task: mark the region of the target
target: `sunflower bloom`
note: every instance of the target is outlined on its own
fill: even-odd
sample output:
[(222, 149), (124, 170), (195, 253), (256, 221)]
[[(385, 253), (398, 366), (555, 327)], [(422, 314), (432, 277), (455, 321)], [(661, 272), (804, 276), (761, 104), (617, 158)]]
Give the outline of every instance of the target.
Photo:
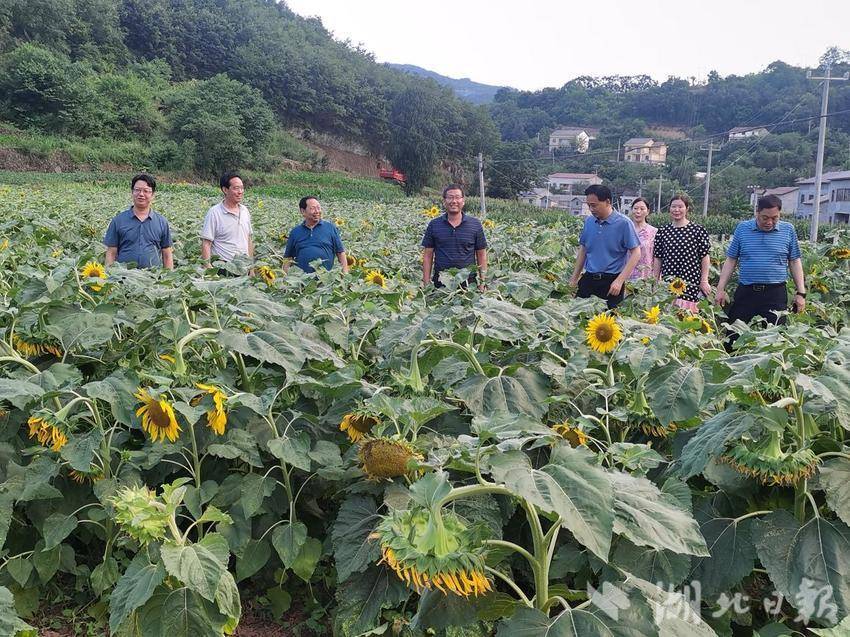
[(387, 288), (385, 275), (379, 270), (375, 270), (373, 269), (368, 272), (365, 277), (365, 281), (373, 284), (383, 288)]
[(777, 432), (770, 432), (765, 441), (760, 441), (750, 448), (743, 440), (721, 456), (720, 460), (728, 464), (737, 472), (753, 478), (766, 485), (773, 486), (792, 486), (802, 479), (813, 476), (819, 461), (811, 449), (806, 448), (790, 452), (783, 451), (781, 444), (781, 435)]
[(276, 278), (276, 274), (272, 268), (264, 265), (260, 265), (257, 269), (259, 275), (266, 284), (271, 287), (274, 283)]
[(29, 429), (29, 438), (38, 440), (41, 445), (48, 447), (53, 451), (58, 452), (67, 444), (68, 440), (64, 432), (53, 423), (49, 421), (48, 416), (31, 416), (27, 422)]
[(346, 433), (351, 442), (358, 442), (365, 437), (378, 422), (378, 419), (369, 414), (357, 413), (348, 413), (343, 418), (338, 429)]
[(571, 447), (586, 446), (589, 436), (578, 427), (571, 426), (567, 421), (563, 423), (554, 425), (551, 428), (562, 437), (568, 441)]
[(614, 317), (607, 314), (598, 314), (591, 319), (586, 328), (586, 336), (587, 344), (595, 351), (602, 353), (607, 353), (613, 351), (618, 343), (623, 338), (622, 330)]
[(345, 226), (346, 222), (346, 220), (342, 218), (338, 217), (335, 217), (333, 221), (334, 221), (334, 224), (340, 227), (341, 227)]
[(104, 266), (96, 261), (89, 261), (82, 268), (79, 273), (82, 278), (95, 278), (99, 279), (99, 282), (91, 282), (88, 284), (91, 289), (96, 292), (100, 291), (103, 287), (102, 283), (106, 278), (106, 272)]
[(412, 472), (408, 467), (411, 461), (422, 460), (423, 456), (415, 451), (413, 447), (405, 441), (386, 438), (374, 438), (361, 442), (360, 449), (358, 454), (362, 469), (370, 480), (387, 480), (409, 474)]
[(850, 248), (836, 248), (829, 251), (828, 254), (832, 258), (840, 260), (845, 260), (850, 259)]
[(63, 353), (60, 347), (49, 342), (41, 342), (27, 341), (14, 334), (12, 341), (13, 347), (18, 353), (27, 358), (32, 358), (49, 353), (58, 358), (63, 358)]
[(686, 291), (687, 283), (683, 280), (679, 278), (675, 278), (669, 285), (669, 289), (670, 293), (678, 297), (682, 295)]
[(102, 470), (98, 467), (92, 465), (88, 471), (80, 471), (72, 469), (69, 472), (69, 477), (75, 482), (79, 484), (84, 484), (87, 482), (91, 484), (99, 480), (103, 479), (104, 476)]
[(660, 316), (660, 309), (657, 304), (650, 309), (643, 312), (644, 316), (644, 321), (649, 324), (657, 324)]
[(357, 264), (357, 260), (353, 255), (346, 253), (346, 262), (349, 267), (355, 267)]
[(227, 422), (227, 414), (225, 408), (225, 402), (227, 398), (223, 391), (218, 387), (211, 385), (196, 383), (196, 387), (208, 393), (213, 399), (214, 407), (207, 411), (207, 423), (211, 430), (218, 435), (224, 435)]
[(491, 219), (485, 219), (482, 223), (483, 228), (488, 229), (494, 229), (496, 225)]
[(177, 422), (172, 405), (164, 398), (154, 399), (146, 389), (140, 388), (134, 395), (143, 405), (137, 409), (136, 415), (141, 417), (143, 431), (147, 432), (154, 442), (159, 441), (164, 442), (167, 437), (170, 442), (175, 442), (181, 430)]

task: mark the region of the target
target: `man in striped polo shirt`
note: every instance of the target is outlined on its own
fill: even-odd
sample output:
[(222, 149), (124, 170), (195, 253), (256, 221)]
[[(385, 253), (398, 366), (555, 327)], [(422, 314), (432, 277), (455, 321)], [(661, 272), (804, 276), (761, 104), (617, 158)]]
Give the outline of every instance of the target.
[(716, 302), (721, 305), (729, 300), (724, 288), (739, 264), (739, 284), (727, 313), (731, 323), (738, 319), (747, 323), (757, 316), (775, 324), (780, 320), (776, 312), (788, 309), (787, 277), (789, 269), (796, 287), (793, 303), (795, 311), (802, 312), (805, 306), (806, 291), (800, 250), (794, 225), (780, 220), (781, 201), (775, 194), (758, 198), (756, 218), (738, 223), (727, 251), (727, 257), (721, 271), (716, 294)]

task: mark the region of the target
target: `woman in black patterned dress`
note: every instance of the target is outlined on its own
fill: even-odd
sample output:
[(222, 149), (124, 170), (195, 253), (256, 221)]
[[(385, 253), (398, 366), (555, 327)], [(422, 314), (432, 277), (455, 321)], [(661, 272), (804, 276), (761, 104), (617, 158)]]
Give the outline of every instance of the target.
[(712, 291), (708, 280), (710, 263), (708, 234), (703, 226), (690, 222), (687, 217), (692, 202), (686, 194), (676, 194), (670, 201), (669, 208), (671, 223), (659, 228), (655, 238), (653, 270), (655, 277), (668, 282), (678, 278), (688, 283), (685, 291), (676, 301), (677, 306), (696, 312), (697, 302), (703, 295), (709, 297)]

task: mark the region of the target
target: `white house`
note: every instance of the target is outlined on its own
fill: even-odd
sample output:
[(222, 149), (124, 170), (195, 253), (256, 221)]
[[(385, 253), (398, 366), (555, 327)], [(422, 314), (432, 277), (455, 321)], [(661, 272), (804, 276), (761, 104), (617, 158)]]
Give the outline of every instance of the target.
[(574, 126), (572, 127), (559, 127), (551, 132), (549, 138), (549, 151), (553, 152), (560, 149), (573, 149), (579, 152), (585, 152), (589, 147), (590, 142), (596, 139), (599, 133), (599, 128)]
[[(850, 171), (823, 172), (820, 196), (819, 223), (850, 223)], [(797, 217), (811, 218), (813, 213), (815, 192), (814, 188), (815, 178), (796, 180), (799, 187), (797, 199), (797, 208), (795, 212)]]
[(577, 192), (579, 194), (583, 194), (585, 188), (590, 185), (601, 184), (603, 180), (596, 174), (592, 173), (554, 173), (547, 176), (547, 179), (550, 190), (555, 191), (564, 191), (567, 193)]
[(650, 138), (630, 138), (624, 145), (624, 160), (627, 162), (661, 164), (666, 163), (667, 149), (667, 144)]
[(734, 141), (751, 140), (766, 136), (770, 133), (767, 128), (759, 126), (753, 127), (736, 127), (730, 130), (728, 134), (728, 141), (732, 142)]

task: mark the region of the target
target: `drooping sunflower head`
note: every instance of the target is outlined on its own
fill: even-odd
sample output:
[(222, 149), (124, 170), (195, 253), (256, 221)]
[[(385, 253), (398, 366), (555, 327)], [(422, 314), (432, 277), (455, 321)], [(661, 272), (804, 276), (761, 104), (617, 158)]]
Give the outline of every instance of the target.
[(485, 575), (484, 560), (479, 540), (456, 515), (449, 512), (442, 512), (437, 516), (423, 509), (396, 512), (382, 520), (369, 538), (380, 541), (382, 556), (381, 563), (386, 563), (402, 581), (419, 592), (437, 589), (445, 595), (452, 594), (465, 597), (482, 595), (492, 591), (492, 585)]
[(644, 321), (649, 324), (657, 324), (660, 316), (660, 308), (657, 304), (648, 310), (644, 310)]
[(89, 287), (96, 292), (101, 290), (103, 282), (106, 278), (106, 272), (104, 266), (96, 261), (88, 261), (81, 269), (79, 273), (82, 278), (95, 278), (99, 280), (98, 282), (89, 282)]
[(42, 410), (31, 415), (27, 420), (29, 438), (37, 440), (42, 446), (49, 447), (52, 451), (59, 452), (67, 444), (68, 440), (67, 436), (60, 424), (54, 417), (52, 413)]
[[(225, 408), (227, 397), (225, 393), (217, 386), (206, 384), (196, 383), (196, 387), (202, 390), (213, 399), (213, 407), (206, 412), (208, 426), (212, 431), (218, 435), (224, 435), (227, 423), (227, 412)], [(202, 394), (192, 399), (191, 404), (195, 405), (199, 403), (205, 394)]]
[(387, 287), (386, 283), (386, 279), (383, 273), (379, 270), (373, 269), (368, 272), (365, 277), (365, 281), (373, 284), (383, 288)]
[(346, 433), (351, 442), (358, 442), (371, 432), (374, 426), (378, 424), (378, 419), (370, 414), (357, 411), (345, 414), (340, 424), (339, 429)]
[(602, 353), (607, 353), (613, 351), (623, 336), (622, 331), (617, 321), (613, 316), (604, 313), (596, 315), (591, 319), (586, 328), (586, 340), (588, 345), (595, 351)]
[(260, 277), (268, 286), (272, 286), (276, 279), (276, 274), (274, 270), (270, 267), (265, 265), (261, 265), (257, 267), (257, 272)]
[(554, 425), (551, 428), (562, 437), (568, 441), (571, 447), (586, 446), (589, 437), (584, 431), (577, 427), (566, 422)]
[(663, 425), (657, 421), (644, 421), (640, 423), (640, 430), (647, 436), (657, 438), (666, 438), (675, 433), (678, 429), (678, 425), (675, 423), (671, 423), (667, 425)]
[(60, 347), (53, 342), (44, 340), (40, 341), (32, 340), (27, 340), (15, 334), (12, 339), (13, 349), (26, 358), (33, 358), (44, 355), (49, 353), (58, 358), (63, 358), (63, 353)]
[(71, 479), (78, 484), (93, 483), (103, 479), (104, 475), (102, 469), (94, 465), (91, 465), (88, 471), (79, 471), (74, 469), (70, 469), (68, 474)]
[(352, 254), (348, 253), (346, 253), (346, 262), (349, 267), (355, 267), (357, 264), (357, 260)]
[(850, 248), (835, 248), (828, 251), (828, 256), (835, 259), (841, 260), (845, 260), (850, 259)]
[(145, 388), (139, 388), (134, 395), (143, 405), (136, 410), (136, 415), (141, 417), (143, 431), (147, 432), (153, 442), (158, 440), (164, 442), (167, 437), (170, 442), (175, 442), (179, 436), (181, 429), (178, 425), (173, 407), (167, 400), (161, 397), (155, 399)]
[(682, 295), (686, 291), (687, 285), (685, 281), (680, 278), (676, 278), (669, 284), (669, 289), (670, 293), (678, 297)]
[(819, 461), (817, 457), (811, 449), (805, 448), (790, 452), (782, 451), (780, 433), (770, 432), (764, 440), (752, 443), (741, 440), (733, 447), (720, 456), (720, 460), (728, 464), (739, 473), (754, 478), (763, 484), (773, 486), (792, 486), (802, 479), (811, 477), (814, 473)]
[(423, 460), (423, 456), (417, 452), (410, 444), (403, 440), (382, 437), (366, 439), (360, 443), (359, 458), (362, 469), (369, 479), (374, 480), (390, 479), (412, 473), (410, 465), (413, 461)]

